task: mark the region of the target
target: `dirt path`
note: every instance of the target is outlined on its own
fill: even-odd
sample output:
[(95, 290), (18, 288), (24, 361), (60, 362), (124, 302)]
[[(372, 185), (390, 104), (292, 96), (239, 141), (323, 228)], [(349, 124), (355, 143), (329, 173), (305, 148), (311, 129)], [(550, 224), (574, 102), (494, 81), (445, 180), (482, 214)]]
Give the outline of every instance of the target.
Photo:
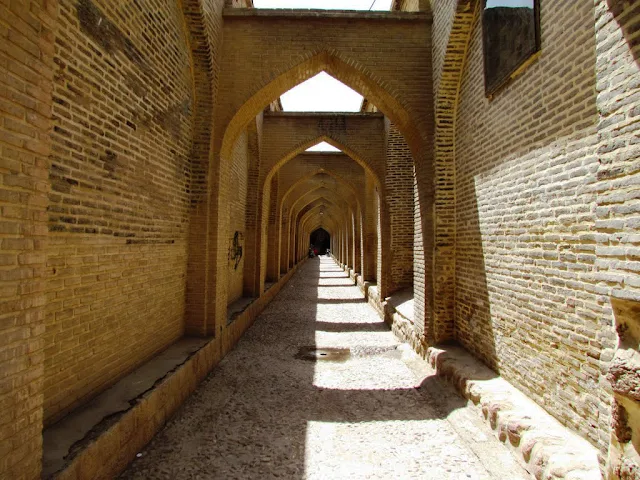
[(221, 363), (121, 478), (128, 479), (406, 479), (519, 479), (530, 478), (472, 410), (448, 386), (430, 374), (429, 368), (403, 348), (347, 277), (328, 257), (310, 259), (264, 312), (234, 350)]

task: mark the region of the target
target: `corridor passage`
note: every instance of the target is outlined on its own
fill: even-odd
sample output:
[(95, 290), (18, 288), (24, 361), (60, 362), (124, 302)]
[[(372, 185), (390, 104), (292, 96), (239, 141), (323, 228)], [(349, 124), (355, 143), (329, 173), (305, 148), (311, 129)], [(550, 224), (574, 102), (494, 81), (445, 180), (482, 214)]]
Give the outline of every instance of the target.
[(401, 346), (353, 284), (328, 256), (311, 259), (300, 269), (242, 339), (235, 350), (227, 356), (122, 476), (126, 479), (388, 479), (523, 479), (529, 477), (480, 419), (477, 412), (467, 407), (449, 386), (432, 376), (426, 364)]

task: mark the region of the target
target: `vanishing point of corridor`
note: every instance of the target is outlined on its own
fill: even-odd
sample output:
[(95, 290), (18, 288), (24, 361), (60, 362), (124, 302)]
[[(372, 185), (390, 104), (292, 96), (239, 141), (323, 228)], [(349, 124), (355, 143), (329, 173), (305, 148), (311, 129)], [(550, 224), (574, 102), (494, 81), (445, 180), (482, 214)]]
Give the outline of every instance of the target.
[(237, 345), (134, 462), (121, 478), (131, 479), (253, 479), (276, 478), (292, 479), (403, 478), (440, 479), (528, 479), (503, 444), (497, 441), (479, 417), (451, 388), (432, 375), (425, 363), (401, 345), (341, 269), (328, 257), (317, 257), (305, 263)]

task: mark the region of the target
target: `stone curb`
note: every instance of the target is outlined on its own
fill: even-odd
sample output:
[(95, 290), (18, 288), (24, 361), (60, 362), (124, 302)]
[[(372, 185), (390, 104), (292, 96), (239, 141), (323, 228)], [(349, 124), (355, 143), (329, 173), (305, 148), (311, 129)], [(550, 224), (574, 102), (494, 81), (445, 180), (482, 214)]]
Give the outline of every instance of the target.
[(472, 402), (481, 409), (482, 414), (501, 441), (514, 450), (518, 459), (529, 473), (538, 480), (564, 479), (569, 480), (598, 480), (602, 479), (597, 450), (587, 441), (571, 432), (540, 407), (514, 387), (476, 359), (463, 349), (455, 346), (428, 347), (426, 354), (427, 361), (436, 371), (438, 376), (443, 377), (454, 385), (461, 395)]

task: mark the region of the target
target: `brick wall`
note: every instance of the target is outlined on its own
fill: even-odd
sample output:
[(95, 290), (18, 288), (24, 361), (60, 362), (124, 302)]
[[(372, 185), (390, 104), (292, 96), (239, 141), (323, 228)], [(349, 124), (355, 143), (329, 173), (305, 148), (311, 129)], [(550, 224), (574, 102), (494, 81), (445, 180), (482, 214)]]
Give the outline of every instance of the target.
[(590, 2), (542, 2), (542, 53), (539, 59), (490, 102), (484, 94), (481, 26), (477, 15), (474, 23), (459, 96), (455, 142), (456, 226), (456, 292), (455, 325), (457, 340), (563, 422), (597, 445), (604, 456), (608, 446), (609, 405), (601, 389), (600, 358), (602, 348), (611, 346), (611, 324), (601, 294), (597, 253), (596, 204), (599, 164), (596, 107), (594, 9)]
[(398, 129), (387, 120), (386, 125), (386, 171), (385, 180), (386, 202), (388, 207), (390, 242), (389, 257), (389, 284), (386, 292), (387, 296), (396, 290), (413, 285), (413, 251), (414, 229), (414, 180), (415, 176), (412, 154), (404, 138)]
[(246, 130), (238, 138), (233, 153), (231, 171), (231, 181), (234, 186), (226, 207), (230, 226), (229, 249), (233, 248), (233, 240), (235, 236), (235, 232), (239, 232), (240, 243), (243, 248), (243, 254), (239, 261), (229, 258), (228, 263), (227, 283), (228, 293), (228, 303), (232, 303), (243, 296), (244, 251), (245, 237), (246, 231), (248, 171), (248, 134)]
[(259, 180), (261, 157), (260, 153), (262, 136), (263, 116), (261, 112), (256, 118), (255, 122), (251, 122), (247, 128), (249, 139), (247, 185), (245, 235), (243, 247), (244, 266), (243, 277), (244, 287), (243, 292), (244, 296), (253, 297), (259, 294), (257, 256), (257, 247), (260, 241), (258, 226), (259, 184)]
[(183, 16), (177, 4), (163, 0), (144, 4), (61, 0), (56, 33), (52, 147), (49, 176), (51, 182), (48, 223), (45, 385), (45, 418), (50, 421), (71, 410), (183, 334), (189, 208), (190, 160), (194, 101), (192, 69)]
[(434, 7), (434, 41), (433, 45), (435, 100), (435, 164), (436, 192), (435, 209), (436, 217), (435, 236), (434, 291), (435, 309), (431, 337), (434, 343), (451, 340), (454, 336), (455, 270), (455, 249), (456, 237), (455, 208), (456, 190), (455, 186), (456, 174), (455, 166), (456, 146), (455, 138), (458, 100), (462, 75), (465, 65), (473, 23), (480, 2), (466, 1), (438, 2)]
[[(440, 90), (440, 83), (444, 73), (445, 57), (450, 44), (452, 32), (455, 35), (454, 25), (455, 21), (455, 13), (458, 8), (459, 4), (474, 3), (474, 2), (455, 0), (430, 0), (433, 18), (433, 32), (432, 36), (433, 40), (432, 51), (433, 72), (434, 92), (438, 93)], [(458, 53), (464, 54), (464, 46)]]
[(186, 302), (186, 329), (188, 333), (200, 335), (212, 333), (206, 313), (207, 283), (207, 272), (201, 265), (206, 265), (209, 252), (206, 247), (209, 206), (208, 201), (209, 171), (213, 109), (217, 92), (219, 73), (219, 55), (214, 55), (219, 49), (222, 43), (222, 10), (225, 3), (221, 0), (182, 0), (185, 21), (191, 45), (195, 91), (194, 114), (195, 119), (191, 155), (190, 187), (191, 201), (189, 216), (189, 230)]
[[(638, 349), (638, 322), (640, 318), (640, 199), (638, 186), (640, 179), (638, 108), (639, 89), (638, 84), (640, 51), (636, 38), (639, 23), (640, 3), (632, 2), (596, 0), (595, 4), (597, 60), (596, 64), (598, 124), (598, 154), (599, 165), (595, 187), (597, 193), (595, 249), (597, 270), (595, 277), (597, 283), (595, 292), (605, 311), (600, 320), (603, 324), (604, 347), (610, 346), (612, 333), (608, 327), (613, 322), (617, 331), (616, 351), (606, 350), (602, 353), (603, 369), (613, 390), (611, 442), (608, 472), (612, 478), (636, 478), (640, 469), (638, 461), (637, 436), (639, 398), (633, 392), (638, 384), (637, 364), (640, 357)], [(602, 391), (603, 403), (608, 400), (609, 393), (607, 389)]]
[(55, 28), (56, 1), (0, 2), (0, 159), (0, 248), (0, 291), (2, 308), (0, 312), (0, 444), (0, 478), (39, 479), (42, 446), (43, 400), (42, 389), (44, 369), (44, 332), (46, 224), (46, 196), (49, 189), (48, 170), (49, 139), (53, 69), (53, 32)]

